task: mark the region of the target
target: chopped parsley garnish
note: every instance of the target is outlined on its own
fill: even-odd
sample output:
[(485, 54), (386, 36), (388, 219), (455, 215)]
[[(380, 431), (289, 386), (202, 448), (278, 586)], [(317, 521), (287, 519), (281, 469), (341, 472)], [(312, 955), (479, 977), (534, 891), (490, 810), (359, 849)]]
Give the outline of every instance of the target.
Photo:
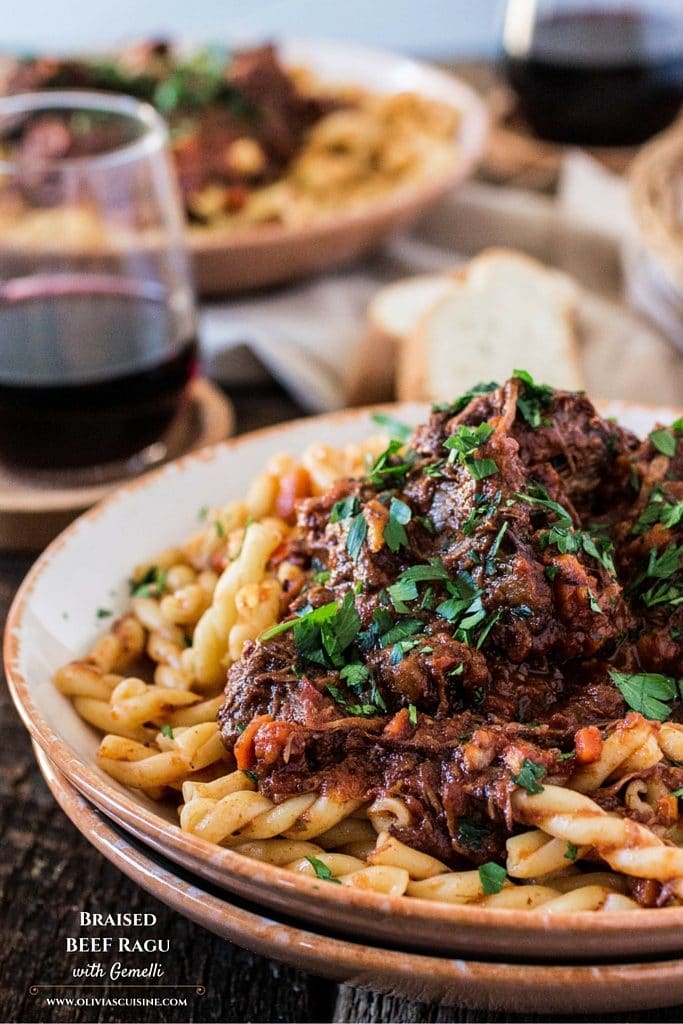
[(459, 818), (458, 823), (457, 841), (467, 849), (476, 851), (481, 849), (489, 832), (487, 827), (468, 815), (464, 815)]
[(412, 517), (412, 510), (406, 503), (392, 496), (389, 507), (389, 517), (385, 526), (383, 536), (387, 545), (392, 552), (398, 551), (401, 546), (406, 546), (408, 540), (405, 527)]
[(660, 487), (655, 487), (649, 497), (648, 503), (633, 527), (632, 534), (638, 536), (645, 533), (656, 524), (660, 524), (668, 529), (683, 524), (683, 500), (673, 502), (666, 499)]
[(494, 862), (488, 862), (478, 867), (478, 872), (483, 892), (487, 895), (491, 895), (499, 893), (504, 887), (507, 876), (506, 869)]
[(588, 587), (589, 605), (590, 609), (596, 614), (605, 615), (599, 604), (595, 595), (592, 590)]
[(447, 571), (439, 559), (433, 559), (429, 564), (420, 564), (412, 566), (402, 572), (395, 582), (387, 588), (387, 593), (397, 611), (404, 613), (408, 611), (405, 602), (416, 600), (418, 596), (418, 584), (424, 582), (445, 581), (449, 579)]
[(168, 739), (173, 740), (174, 736), (173, 728), (168, 724), (163, 724), (160, 729), (161, 734), (168, 738)]
[(441, 411), (452, 410), (454, 415), (461, 411), (469, 404), (472, 399), (481, 395), (489, 393), (497, 389), (500, 385), (496, 382), (492, 381), (490, 382), (480, 382), (464, 393), (449, 406), (444, 407), (433, 406), (433, 411)]
[(683, 787), (680, 788), (672, 792), (671, 795), (678, 798), (683, 798)]
[(317, 878), (334, 883), (342, 884), (339, 879), (333, 876), (330, 868), (321, 860), (313, 856), (306, 856), (306, 859), (313, 869)]
[(676, 439), (668, 429), (661, 428), (653, 431), (648, 435), (650, 440), (656, 449), (662, 454), (670, 458), (674, 457), (676, 453)]
[(486, 557), (486, 571), (487, 575), (494, 575), (496, 570), (495, 563), (495, 559), (499, 551), (503, 539), (508, 529), (509, 524), (507, 520), (502, 523), (497, 533)]
[(474, 496), (473, 505), (470, 511), (467, 519), (463, 524), (461, 529), (464, 534), (468, 536), (473, 536), (477, 518), (485, 519), (492, 516), (497, 509), (500, 503), (502, 495), (498, 490), (492, 499), (488, 498), (483, 492), (478, 493)]
[(575, 750), (558, 754), (556, 759), (559, 761), (564, 761), (573, 759), (577, 756)]
[(360, 510), (360, 504), (359, 500), (356, 496), (350, 495), (345, 498), (335, 502), (331, 509), (329, 521), (331, 524), (348, 519), (358, 514)]
[(97, 609), (96, 615), (98, 619), (110, 617), (113, 613), (111, 609), (101, 607)]
[(493, 427), (487, 423), (482, 423), (475, 427), (460, 425), (453, 434), (444, 441), (444, 446), (450, 450), (449, 462), (453, 462), (457, 459), (465, 466), (472, 477), (477, 481), (498, 473), (498, 467), (494, 460), (476, 457), (475, 453), (493, 435)]
[(540, 426), (542, 421), (542, 409), (549, 405), (553, 394), (553, 389), (549, 386), (536, 384), (532, 376), (525, 370), (515, 369), (512, 375), (522, 381), (523, 388), (517, 400), (517, 407), (522, 416), (531, 427), (536, 428)]
[(367, 534), (367, 523), (362, 512), (360, 512), (352, 518), (346, 538), (346, 550), (353, 561), (357, 561), (363, 544)]
[(427, 532), (433, 535), (436, 533), (436, 528), (432, 520), (427, 516), (417, 516), (416, 520)]
[(559, 571), (557, 566), (550, 565), (545, 567), (544, 574), (551, 583), (556, 577)]
[(297, 654), (302, 661), (315, 663), (327, 668), (341, 669), (345, 664), (345, 653), (357, 637), (360, 627), (360, 618), (356, 609), (353, 593), (348, 592), (341, 602), (330, 602), (317, 608), (306, 611), (299, 617), (282, 622), (272, 627), (261, 635), (261, 641), (265, 642), (286, 631), (293, 630)]
[(388, 630), (382, 633), (379, 639), (379, 647), (384, 648), (389, 647), (402, 642), (423, 630), (424, 625), (421, 621), (413, 619), (407, 619), (399, 622), (390, 626)]
[(369, 470), (367, 478), (369, 483), (379, 486), (384, 486), (388, 478), (396, 478), (396, 482), (405, 476), (411, 465), (405, 459), (395, 464), (391, 460), (403, 449), (403, 442), (396, 440), (392, 440), (387, 447), (377, 458)]
[(345, 712), (350, 715), (356, 717), (371, 717), (379, 713), (379, 708), (371, 703), (362, 704), (358, 703), (351, 703), (347, 701), (339, 689), (339, 688), (329, 683), (326, 688), (329, 693)]
[(208, 515), (209, 511), (209, 506), (205, 505), (199, 508), (197, 515), (200, 521), (205, 521)]
[(544, 766), (526, 758), (523, 762), (518, 774), (513, 777), (513, 781), (532, 795), (541, 793), (545, 789), (539, 782), (546, 776), (546, 770)]
[(567, 843), (567, 849), (563, 858), (573, 862), (577, 859), (579, 850), (578, 846), (569, 840)]
[(670, 703), (678, 696), (681, 684), (671, 677), (656, 673), (641, 673), (631, 674), (610, 670), (610, 677), (621, 693), (628, 706), (641, 714), (646, 718), (663, 722), (671, 713)]
[(258, 775), (254, 772), (245, 768), (242, 773), (247, 776), (254, 785), (258, 785)]
[(372, 673), (369, 667), (360, 663), (354, 662), (346, 665), (341, 669), (340, 674), (341, 679), (352, 689), (360, 690), (367, 684), (370, 679)]
[(131, 584), (131, 596), (136, 597), (156, 597), (162, 594), (166, 584), (166, 571), (153, 566), (151, 566), (138, 583), (134, 581)]
[[(683, 580), (679, 573), (683, 557), (683, 545), (677, 546), (672, 543), (660, 552), (655, 547), (650, 550), (647, 562), (630, 585), (629, 590), (638, 592), (641, 601), (649, 608), (659, 605), (677, 606), (683, 602)], [(660, 581), (644, 588), (645, 581), (654, 580)]]
[(345, 547), (352, 560), (357, 561), (361, 548), (367, 534), (367, 523), (363, 514), (359, 499), (352, 495), (336, 502), (332, 507), (329, 520), (331, 524), (342, 522), (347, 526), (347, 531)]
[(331, 574), (329, 570), (320, 570), (312, 574), (312, 580), (318, 584), (323, 585), (329, 581)]
[(225, 538), (225, 529), (221, 521), (218, 519), (213, 523), (216, 534), (219, 538)]
[(372, 421), (376, 424), (387, 429), (391, 437), (399, 441), (403, 444), (409, 440), (413, 431), (412, 427), (397, 420), (392, 416), (382, 413), (376, 413), (371, 416)]
[(408, 717), (409, 723), (413, 726), (417, 726), (418, 716), (417, 707), (413, 704), (409, 704), (408, 709)]
[(612, 553), (612, 544), (596, 529), (592, 532), (579, 530), (574, 528), (571, 515), (562, 505), (548, 498), (546, 490), (538, 485), (525, 494), (519, 492), (516, 496), (518, 499), (552, 513), (557, 517), (557, 521), (551, 523), (549, 529), (542, 531), (539, 536), (539, 542), (543, 548), (554, 546), (562, 553), (576, 553), (582, 550), (591, 557), (595, 558), (612, 576), (616, 574)]

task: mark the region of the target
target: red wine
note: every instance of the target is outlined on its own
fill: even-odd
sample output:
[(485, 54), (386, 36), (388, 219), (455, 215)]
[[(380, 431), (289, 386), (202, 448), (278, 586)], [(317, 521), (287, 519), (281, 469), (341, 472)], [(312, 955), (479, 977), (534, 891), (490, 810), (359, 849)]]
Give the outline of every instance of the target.
[(563, 12), (539, 18), (535, 25), (529, 53), (508, 54), (505, 65), (508, 79), (518, 95), (521, 112), (538, 136), (549, 140), (582, 145), (614, 146), (639, 144), (671, 123), (683, 103), (683, 12), (641, 13), (630, 7), (607, 11), (596, 2), (595, 8)]
[(97, 275), (36, 276), (7, 282), (0, 290), (0, 459), (24, 468), (62, 468), (92, 465), (126, 459), (159, 438), (175, 416), (186, 385), (195, 371), (197, 347), (194, 337), (180, 336), (164, 292), (158, 284)]

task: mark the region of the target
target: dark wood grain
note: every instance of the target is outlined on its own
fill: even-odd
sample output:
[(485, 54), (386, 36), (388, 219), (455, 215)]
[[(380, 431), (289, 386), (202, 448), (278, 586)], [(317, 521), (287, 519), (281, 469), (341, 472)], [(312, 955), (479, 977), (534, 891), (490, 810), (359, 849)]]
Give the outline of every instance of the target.
[[(551, 1021), (558, 1018), (491, 1014), (418, 1003), (332, 984), (243, 951), (192, 924), (140, 890), (91, 847), (56, 806), (38, 771), (27, 735), (11, 703), (3, 680), (0, 690), (0, 835), (3, 841), (0, 868), (0, 1020), (20, 1022), (155, 1021), (190, 1022), (198, 1021), (473, 1022)], [(45, 1006), (45, 996), (66, 995), (74, 999), (93, 994), (93, 990), (41, 990), (38, 996), (30, 994), (31, 985), (59, 985), (69, 981), (65, 937), (78, 934), (78, 913), (82, 910), (98, 912), (150, 912), (158, 916), (154, 936), (171, 939), (171, 952), (163, 958), (167, 978), (179, 985), (201, 983), (207, 994), (198, 997), (189, 989), (176, 989), (172, 996), (188, 998), (186, 1007), (137, 1006), (133, 1007)], [(302, 413), (283, 393), (274, 391), (256, 396), (245, 393), (234, 395), (240, 428), (254, 428)], [(0, 627), (19, 582), (31, 564), (29, 558), (0, 555)], [(681, 1021), (681, 1009), (601, 1018), (625, 1021)], [(107, 968), (116, 955), (99, 954), (95, 958)]]

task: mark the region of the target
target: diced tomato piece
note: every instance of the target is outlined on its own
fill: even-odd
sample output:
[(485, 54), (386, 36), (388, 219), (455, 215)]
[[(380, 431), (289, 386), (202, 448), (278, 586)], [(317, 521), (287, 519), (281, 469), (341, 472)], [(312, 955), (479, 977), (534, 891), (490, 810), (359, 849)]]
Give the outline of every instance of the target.
[(294, 517), (295, 505), (297, 500), (311, 495), (311, 479), (306, 469), (302, 467), (297, 467), (281, 478), (279, 488), (275, 502), (275, 510), (278, 516), (287, 521), (292, 521)]
[(261, 726), (273, 720), (271, 715), (259, 715), (252, 719), (243, 732), (238, 738), (234, 747), (234, 753), (238, 769), (245, 771), (250, 769), (256, 764), (256, 758), (254, 750), (254, 741), (257, 733)]
[(577, 762), (584, 765), (593, 763), (599, 759), (602, 752), (603, 742), (599, 730), (596, 726), (587, 726), (577, 731), (575, 735), (575, 740), (576, 758)]

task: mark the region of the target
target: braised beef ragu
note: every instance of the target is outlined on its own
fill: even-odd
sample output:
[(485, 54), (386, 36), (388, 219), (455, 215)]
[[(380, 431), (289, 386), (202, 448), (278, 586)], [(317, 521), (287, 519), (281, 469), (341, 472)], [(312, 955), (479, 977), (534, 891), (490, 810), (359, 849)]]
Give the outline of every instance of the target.
[[(683, 658), (683, 440), (680, 423), (645, 442), (599, 415), (585, 396), (539, 387), (524, 373), (501, 386), (485, 385), (448, 407), (438, 409), (414, 433), (405, 450), (395, 441), (361, 480), (341, 480), (322, 496), (297, 502), (297, 525), (285, 555), (306, 569), (306, 584), (286, 596), (282, 624), (247, 646), (241, 659), (231, 667), (219, 721), (226, 746), (235, 750), (238, 765), (257, 774), (260, 790), (276, 801), (305, 791), (367, 801), (386, 795), (401, 798), (412, 814), (410, 827), (393, 826), (399, 839), (456, 867), (503, 857), (505, 837), (513, 828), (509, 797), (515, 787), (540, 779), (560, 783), (599, 755), (605, 728), (631, 711), (615, 679), (642, 672), (680, 675)], [(611, 810), (626, 814), (622, 786), (591, 794)], [(673, 788), (683, 785), (683, 768), (655, 768), (645, 773), (668, 771)], [(671, 696), (671, 712), (677, 718), (680, 704)]]
[[(322, 117), (341, 106), (338, 98), (308, 95), (300, 91), (279, 60), (274, 46), (266, 45), (230, 53), (214, 46), (183, 58), (165, 41), (151, 41), (129, 47), (111, 59), (78, 59), (42, 58), (5, 59), (0, 67), (0, 94), (14, 94), (49, 89), (90, 89), (119, 92), (153, 103), (170, 123), (172, 148), (182, 192), (191, 215), (196, 212), (192, 199), (208, 185), (227, 186), (226, 201), (232, 211), (241, 208), (252, 189), (278, 179), (301, 147), (307, 130)], [(100, 151), (108, 145), (99, 126), (90, 126), (87, 130), (53, 114), (36, 120), (20, 142), (21, 153), (35, 157), (77, 156)], [(244, 141), (257, 143), (256, 151), (244, 146)], [(230, 147), (240, 140), (242, 154)]]

